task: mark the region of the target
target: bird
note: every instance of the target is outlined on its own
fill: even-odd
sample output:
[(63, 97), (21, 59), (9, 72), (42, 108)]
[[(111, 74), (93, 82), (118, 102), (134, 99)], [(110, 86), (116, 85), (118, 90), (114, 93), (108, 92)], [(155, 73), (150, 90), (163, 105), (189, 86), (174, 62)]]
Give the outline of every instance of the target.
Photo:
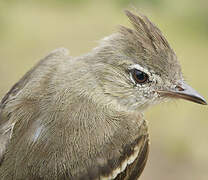
[(173, 99), (183, 99), (204, 105), (207, 101), (185, 82), (179, 62), (175, 53), (158, 27), (154, 24), (144, 15), (140, 13), (134, 13), (129, 10), (124, 11), (132, 26), (128, 27), (120, 25), (116, 32), (100, 41), (99, 45), (88, 53), (77, 57), (71, 57), (67, 48), (60, 48), (51, 52), (21, 78), (2, 99), (0, 105), (0, 180), (19, 179), (42, 180), (105, 180), (109, 179), (122, 180), (133, 180), (139, 178), (146, 164), (150, 147), (150, 139), (148, 129), (148, 123), (144, 117), (144, 112), (148, 107), (161, 102)]

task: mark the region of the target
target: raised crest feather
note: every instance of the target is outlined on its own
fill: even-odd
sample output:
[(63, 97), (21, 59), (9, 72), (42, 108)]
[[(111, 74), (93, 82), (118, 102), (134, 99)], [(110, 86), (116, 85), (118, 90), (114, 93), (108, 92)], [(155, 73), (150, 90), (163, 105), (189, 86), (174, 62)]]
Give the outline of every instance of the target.
[(125, 13), (129, 19), (134, 28), (133, 30), (130, 29), (123, 26), (121, 26), (120, 31), (122, 33), (124, 33), (134, 37), (133, 39), (137, 41), (140, 44), (146, 49), (153, 50), (157, 52), (161, 50), (162, 49), (166, 49), (166, 48), (170, 49), (170, 45), (162, 34), (162, 32), (145, 16), (140, 13), (137, 15), (136, 15), (131, 12), (127, 10), (125, 10)]

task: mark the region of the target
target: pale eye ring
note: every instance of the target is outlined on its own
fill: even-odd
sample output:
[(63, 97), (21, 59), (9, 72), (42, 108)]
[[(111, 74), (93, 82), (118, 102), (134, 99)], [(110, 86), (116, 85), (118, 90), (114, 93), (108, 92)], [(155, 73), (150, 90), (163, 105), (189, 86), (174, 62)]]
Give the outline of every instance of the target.
[(139, 70), (134, 68), (135, 69), (131, 69), (130, 71), (135, 82), (139, 84), (143, 84), (147, 82), (148, 82), (149, 78), (149, 76), (145, 73)]

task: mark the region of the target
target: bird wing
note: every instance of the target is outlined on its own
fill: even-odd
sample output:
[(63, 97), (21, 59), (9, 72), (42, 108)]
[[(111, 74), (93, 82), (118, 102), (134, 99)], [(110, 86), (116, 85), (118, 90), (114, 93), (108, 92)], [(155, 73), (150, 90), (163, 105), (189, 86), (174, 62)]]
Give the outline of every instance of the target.
[(143, 171), (146, 164), (149, 152), (149, 142), (148, 137), (144, 142), (143, 146), (139, 152), (139, 153), (137, 157), (134, 161), (133, 163), (127, 165), (126, 169), (118, 175), (115, 179), (118, 180), (127, 180), (138, 179)]
[[(12, 136), (13, 129), (16, 122), (17, 121), (13, 118), (12, 117), (12, 110), (10, 110), (10, 104), (12, 104), (18, 94), (28, 83), (34, 71), (39, 67), (47, 63), (48, 60), (51, 61), (51, 59), (57, 59), (65, 57), (68, 57), (68, 50), (64, 48), (60, 48), (55, 50), (50, 53), (35, 66), (22, 77), (8, 92), (3, 98), (0, 103), (0, 164), (2, 163), (5, 151), (8, 144)], [(8, 106), (6, 112), (4, 112), (6, 106)]]
[(145, 136), (141, 136), (132, 143), (127, 145), (124, 147), (120, 157), (119, 158), (107, 159), (104, 160), (108, 162), (103, 166), (98, 165), (95, 167), (88, 168), (88, 171), (80, 176), (79, 176), (74, 179), (93, 180), (113, 180), (111, 179), (118, 180), (135, 180), (139, 178), (146, 164), (149, 152), (149, 140), (148, 135), (143, 135)]
[(149, 152), (149, 139), (148, 134), (140, 136), (135, 140), (135, 141), (131, 143), (124, 146), (120, 153), (121, 153), (119, 157), (115, 157), (111, 159), (107, 159), (107, 157), (103, 157), (103, 162), (108, 162), (103, 165), (98, 165), (95, 161), (95, 165), (93, 168), (93, 166), (87, 169), (89, 170), (83, 174), (80, 172), (79, 176), (74, 179), (93, 180), (108, 180), (112, 179), (119, 180), (135, 180), (139, 178), (146, 164)]

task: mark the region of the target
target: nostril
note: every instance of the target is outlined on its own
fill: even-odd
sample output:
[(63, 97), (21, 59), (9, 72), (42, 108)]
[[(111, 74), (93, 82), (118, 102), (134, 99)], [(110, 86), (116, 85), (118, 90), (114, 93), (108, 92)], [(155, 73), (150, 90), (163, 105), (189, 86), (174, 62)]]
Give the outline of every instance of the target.
[(181, 87), (182, 86), (177, 85), (176, 86), (175, 88), (179, 91), (183, 91), (186, 90)]

